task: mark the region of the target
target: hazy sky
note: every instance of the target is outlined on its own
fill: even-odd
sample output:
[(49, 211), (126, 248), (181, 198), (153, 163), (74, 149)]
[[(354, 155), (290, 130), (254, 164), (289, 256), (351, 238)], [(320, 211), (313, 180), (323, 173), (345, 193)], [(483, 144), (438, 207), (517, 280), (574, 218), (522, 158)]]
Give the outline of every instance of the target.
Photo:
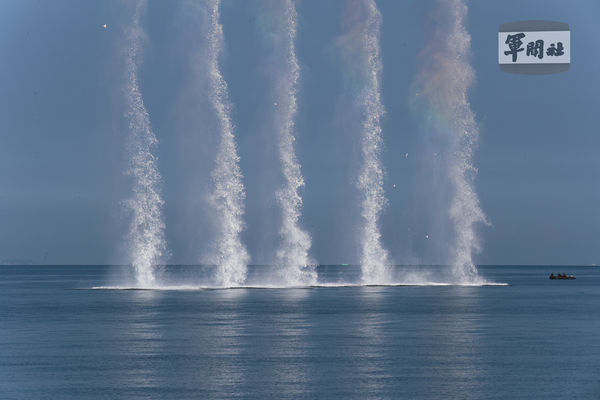
[[(125, 33), (133, 12), (130, 2), (62, 0), (52, 1), (7, 0), (0, 2), (0, 260), (4, 262), (59, 263), (124, 263), (123, 239), (128, 223), (121, 202), (128, 197), (128, 180), (123, 176), (127, 127), (124, 116)], [(468, 29), (472, 36), (472, 61), (477, 77), (470, 98), (482, 130), (475, 160), (479, 171), (477, 186), (482, 206), (492, 225), (478, 228), (484, 251), (474, 259), (481, 264), (600, 264), (600, 101), (599, 1), (469, 1)], [(213, 163), (215, 135), (201, 62), (205, 48), (206, 21), (189, 13), (191, 1), (151, 1), (142, 23), (148, 34), (140, 84), (159, 145), (171, 263), (200, 262), (212, 237), (205, 196)], [(356, 229), (358, 206), (354, 183), (359, 170), (359, 128), (353, 123), (348, 75), (352, 70), (352, 60), (344, 48), (345, 19), (352, 10), (347, 1), (298, 0), (297, 54), (301, 65), (297, 127), (297, 152), (306, 179), (303, 225), (313, 237), (313, 258), (323, 263), (352, 263), (357, 261)], [(442, 262), (436, 230), (428, 216), (432, 212), (422, 145), (423, 128), (410, 106), (418, 56), (424, 42), (428, 14), (435, 6), (435, 1), (381, 0), (377, 2), (382, 14), (383, 100), (387, 112), (383, 124), (388, 205), (382, 217), (383, 240), (396, 264)], [(273, 17), (266, 0), (223, 0), (222, 21), (227, 45), (222, 65), (234, 107), (233, 115), (247, 192), (247, 228), (243, 236), (255, 264), (271, 262), (277, 243), (278, 211), (273, 192), (281, 182), (272, 128), (273, 99), (270, 75), (278, 57), (267, 45), (262, 27)], [(497, 63), (497, 30), (501, 23), (530, 18), (569, 22), (572, 47), (570, 72), (546, 76), (511, 75), (500, 72)]]

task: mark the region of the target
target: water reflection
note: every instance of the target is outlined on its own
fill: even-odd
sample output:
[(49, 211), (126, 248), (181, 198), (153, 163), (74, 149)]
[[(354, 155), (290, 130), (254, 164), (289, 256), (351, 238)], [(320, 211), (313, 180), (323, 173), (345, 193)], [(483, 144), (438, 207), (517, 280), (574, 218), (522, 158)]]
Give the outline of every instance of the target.
[(361, 300), (366, 308), (361, 314), (355, 325), (356, 333), (360, 339), (360, 352), (361, 362), (357, 364), (360, 379), (358, 380), (360, 391), (366, 398), (382, 398), (386, 385), (392, 378), (391, 372), (386, 366), (386, 360), (389, 356), (386, 344), (386, 337), (384, 332), (386, 319), (384, 315), (385, 304), (384, 300), (385, 290), (390, 288), (372, 287), (365, 287), (360, 289), (361, 295)]
[(308, 392), (307, 381), (306, 340), (307, 332), (310, 327), (310, 320), (305, 312), (305, 302), (310, 299), (310, 289), (289, 289), (287, 290), (272, 290), (268, 291), (250, 290), (244, 309), (244, 317), (247, 322), (243, 327), (241, 360), (247, 369), (248, 381), (239, 387), (239, 395), (244, 398), (255, 396), (260, 399), (260, 393), (268, 392), (271, 398), (286, 398), (295, 397)]
[(0, 278), (7, 278), (0, 295), (0, 377), (1, 398), (96, 398), (159, 399), (335, 398), (352, 399), (377, 398), (597, 398), (599, 361), (599, 273), (587, 267), (572, 268), (578, 279), (570, 285), (556, 285), (547, 279), (546, 267), (508, 267), (487, 272), (497, 274), (494, 279), (512, 282), (510, 287), (358, 287), (273, 290), (138, 291), (122, 290), (69, 290), (93, 286), (104, 280), (104, 268), (5, 267)]
[(211, 291), (206, 292), (203, 297), (210, 297), (209, 303), (202, 301), (197, 305), (202, 318), (196, 318), (195, 326), (188, 332), (194, 339), (190, 351), (198, 357), (195, 361), (194, 381), (201, 382), (201, 386), (206, 389), (205, 393), (207, 398), (219, 397), (221, 393), (240, 394), (240, 388), (244, 386), (247, 381), (247, 371), (242, 360), (247, 344), (245, 339), (247, 326), (250, 322), (244, 312), (244, 305), (247, 301), (249, 291), (242, 289), (238, 290)]
[(308, 397), (325, 394), (340, 398), (400, 398), (426, 394), (434, 398), (447, 397), (470, 398), (472, 393), (481, 393), (486, 367), (481, 358), (482, 350), (479, 294), (482, 288), (464, 287), (352, 287), (340, 288), (290, 289), (259, 290), (249, 289), (192, 291), (133, 291), (105, 293), (109, 296), (128, 296), (111, 331), (119, 345), (117, 350), (126, 355), (127, 367), (119, 373), (119, 385), (134, 394), (144, 393), (158, 396), (166, 387), (185, 398), (193, 388), (205, 398), (258, 398), (266, 396), (273, 398)]
[(428, 313), (423, 315), (422, 333), (424, 340), (424, 363), (429, 371), (429, 381), (427, 386), (434, 397), (441, 396), (452, 398), (476, 398), (473, 393), (481, 393), (480, 387), (483, 383), (484, 363), (481, 357), (482, 351), (482, 342), (480, 337), (482, 329), (478, 299), (478, 294), (481, 288), (467, 287), (452, 287), (441, 291), (438, 305)]
[(106, 347), (101, 351), (121, 360), (118, 368), (106, 371), (120, 388), (130, 393), (150, 392), (164, 386), (164, 381), (157, 361), (163, 351), (163, 329), (161, 325), (162, 318), (160, 308), (164, 296), (161, 292), (145, 291), (131, 291), (123, 294), (127, 299), (118, 313), (108, 316), (106, 333), (108, 334), (104, 342)]

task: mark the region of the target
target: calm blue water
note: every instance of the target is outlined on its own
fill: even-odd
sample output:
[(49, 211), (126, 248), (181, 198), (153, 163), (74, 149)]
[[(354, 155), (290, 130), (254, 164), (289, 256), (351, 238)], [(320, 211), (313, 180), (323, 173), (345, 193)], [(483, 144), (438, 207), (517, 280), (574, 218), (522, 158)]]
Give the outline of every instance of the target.
[[(73, 290), (109, 284), (121, 267), (0, 266), (0, 398), (5, 399), (236, 399), (329, 399), (397, 399), (401, 398), (462, 399), (600, 399), (600, 267), (480, 267), (481, 274), (489, 280), (511, 284), (505, 287), (354, 287), (299, 289), (250, 289), (183, 291)], [(550, 271), (576, 274), (576, 281), (549, 281)], [(321, 276), (336, 274), (345, 267), (320, 268)]]

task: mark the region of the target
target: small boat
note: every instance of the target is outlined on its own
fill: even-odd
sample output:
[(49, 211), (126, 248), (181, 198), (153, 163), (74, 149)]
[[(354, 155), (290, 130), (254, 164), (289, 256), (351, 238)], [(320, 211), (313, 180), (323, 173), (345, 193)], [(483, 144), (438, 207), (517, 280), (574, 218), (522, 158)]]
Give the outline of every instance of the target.
[(565, 280), (572, 280), (577, 279), (572, 275), (566, 275), (565, 273), (554, 275), (554, 273), (551, 273), (549, 277), (549, 279), (554, 280), (552, 279)]

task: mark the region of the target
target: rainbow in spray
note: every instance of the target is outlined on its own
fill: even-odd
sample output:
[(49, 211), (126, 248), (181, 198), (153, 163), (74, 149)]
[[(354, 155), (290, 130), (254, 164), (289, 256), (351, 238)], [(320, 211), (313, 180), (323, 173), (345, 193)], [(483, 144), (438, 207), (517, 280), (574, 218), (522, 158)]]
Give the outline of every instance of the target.
[(468, 91), (474, 80), (474, 71), (469, 62), (471, 38), (465, 27), (468, 8), (463, 0), (438, 0), (436, 10), (432, 17), (430, 36), (425, 47), (419, 56), (420, 64), (417, 78), (414, 85), (415, 89), (414, 105), (424, 120), (428, 133), (434, 141), (444, 144), (443, 165), (451, 193), (447, 216), (453, 224), (454, 241), (451, 245), (452, 249), (451, 260), (453, 279), (459, 282), (477, 282), (481, 280), (473, 261), (473, 253), (480, 250), (480, 244), (475, 230), (477, 223), (487, 223), (486, 218), (480, 206), (479, 199), (475, 189), (475, 178), (477, 171), (473, 164), (473, 154), (475, 150), (479, 133), (475, 117), (468, 100)]

